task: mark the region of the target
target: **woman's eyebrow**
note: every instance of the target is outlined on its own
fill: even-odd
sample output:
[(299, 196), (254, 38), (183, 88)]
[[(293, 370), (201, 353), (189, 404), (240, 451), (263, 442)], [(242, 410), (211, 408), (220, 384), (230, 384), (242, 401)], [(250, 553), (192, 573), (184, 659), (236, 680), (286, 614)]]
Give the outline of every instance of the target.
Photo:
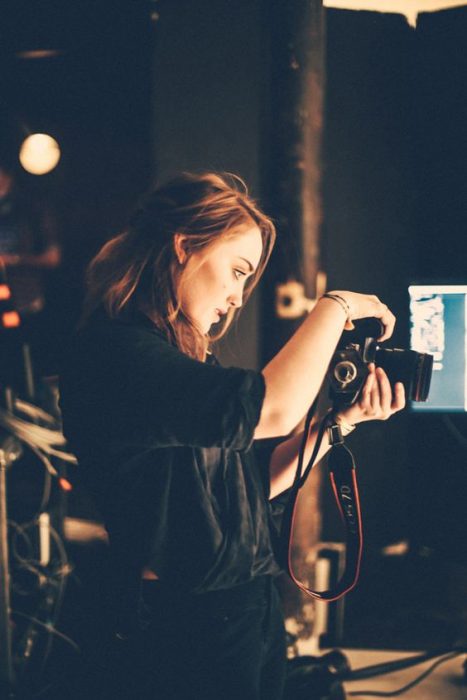
[(252, 264), (249, 260), (241, 256), (237, 256), (246, 263), (249, 269), (249, 271), (254, 272), (255, 270), (255, 269)]

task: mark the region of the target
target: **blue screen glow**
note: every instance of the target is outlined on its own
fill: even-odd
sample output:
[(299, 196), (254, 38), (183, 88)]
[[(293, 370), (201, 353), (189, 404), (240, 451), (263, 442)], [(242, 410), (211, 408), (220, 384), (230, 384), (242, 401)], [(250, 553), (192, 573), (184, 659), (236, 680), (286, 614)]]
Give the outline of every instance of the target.
[(416, 411), (460, 412), (467, 411), (466, 343), (466, 333), (467, 285), (414, 285), (409, 287), (411, 328), (410, 337), (411, 349), (424, 353), (431, 353), (434, 357), (433, 372), (429, 396), (426, 402), (413, 402), (412, 409)]

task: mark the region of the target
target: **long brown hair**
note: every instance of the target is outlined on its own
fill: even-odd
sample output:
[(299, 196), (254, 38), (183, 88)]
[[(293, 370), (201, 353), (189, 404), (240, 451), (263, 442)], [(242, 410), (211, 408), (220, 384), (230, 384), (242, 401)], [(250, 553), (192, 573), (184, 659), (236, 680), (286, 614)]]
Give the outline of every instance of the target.
[(214, 334), (205, 337), (183, 312), (180, 306), (178, 293), (183, 275), (176, 274), (179, 267), (174, 245), (174, 234), (184, 234), (184, 249), (188, 255), (207, 247), (220, 237), (234, 235), (247, 227), (256, 226), (260, 229), (263, 245), (261, 259), (257, 269), (245, 285), (244, 300), (246, 301), (257, 283), (271, 254), (275, 239), (275, 228), (271, 220), (263, 214), (251, 198), (243, 181), (238, 176), (209, 173), (199, 174), (183, 173), (151, 192), (136, 211), (127, 229), (106, 243), (91, 262), (86, 273), (87, 288), (82, 323), (101, 305), (112, 319), (138, 310), (144, 311), (171, 342), (188, 355), (203, 360), (210, 342), (217, 340), (224, 335), (234, 319), (236, 310), (232, 308), (217, 326)]

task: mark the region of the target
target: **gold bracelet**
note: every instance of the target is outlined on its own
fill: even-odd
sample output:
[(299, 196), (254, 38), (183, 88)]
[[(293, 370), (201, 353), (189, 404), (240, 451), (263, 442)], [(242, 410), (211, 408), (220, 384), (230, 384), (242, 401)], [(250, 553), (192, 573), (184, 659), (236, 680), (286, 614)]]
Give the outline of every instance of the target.
[(326, 293), (322, 295), (322, 298), (328, 298), (333, 300), (337, 302), (341, 307), (344, 311), (346, 315), (346, 320), (349, 321), (351, 320), (351, 311), (349, 305), (344, 298), (339, 295), (330, 293)]

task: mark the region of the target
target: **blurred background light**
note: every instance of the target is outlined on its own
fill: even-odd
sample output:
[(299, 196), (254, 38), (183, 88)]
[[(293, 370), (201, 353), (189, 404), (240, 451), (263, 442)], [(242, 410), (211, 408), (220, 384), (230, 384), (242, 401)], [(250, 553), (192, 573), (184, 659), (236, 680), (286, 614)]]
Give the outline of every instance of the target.
[(53, 170), (57, 165), (61, 156), (60, 148), (56, 140), (49, 135), (41, 133), (35, 133), (27, 137), (23, 142), (20, 149), (19, 158), (21, 164), (26, 171), (35, 175), (43, 175)]

